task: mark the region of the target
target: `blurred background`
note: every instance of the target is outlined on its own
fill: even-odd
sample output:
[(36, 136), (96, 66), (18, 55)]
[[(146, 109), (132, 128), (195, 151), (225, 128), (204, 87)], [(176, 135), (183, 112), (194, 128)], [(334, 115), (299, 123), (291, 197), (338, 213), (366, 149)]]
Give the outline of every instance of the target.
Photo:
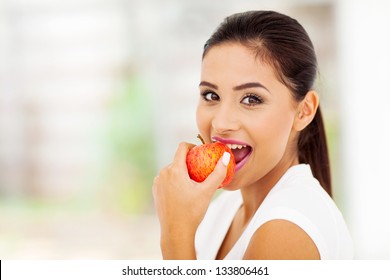
[(170, 162), (179, 141), (198, 143), (195, 119), (202, 49), (205, 42), (223, 18), (233, 13), (254, 9), (271, 9), (293, 16), (306, 28), (315, 46), (319, 60), (320, 72), (317, 87), (320, 94), (331, 151), (334, 191), (334, 199), (346, 218), (355, 242), (356, 259), (390, 259), (390, 226), (388, 221), (390, 185), (386, 176), (390, 157), (387, 100), (388, 91), (389, 37), (382, 29), (390, 24), (386, 1), (318, 0), (235, 1), (123, 0), (0, 0), (0, 259), (160, 259), (158, 221), (155, 215), (151, 193), (152, 180), (159, 169)]

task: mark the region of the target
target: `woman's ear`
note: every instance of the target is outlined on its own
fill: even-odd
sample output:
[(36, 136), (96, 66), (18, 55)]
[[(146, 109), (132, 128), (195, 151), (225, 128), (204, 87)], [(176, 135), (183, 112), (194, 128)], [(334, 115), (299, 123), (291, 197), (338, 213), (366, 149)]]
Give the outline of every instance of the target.
[(306, 126), (310, 124), (314, 117), (316, 113), (317, 109), (319, 105), (319, 99), (318, 94), (314, 91), (309, 91), (306, 95), (304, 99), (300, 102), (297, 109), (297, 113), (294, 122), (294, 128), (296, 131), (300, 131), (304, 129)]

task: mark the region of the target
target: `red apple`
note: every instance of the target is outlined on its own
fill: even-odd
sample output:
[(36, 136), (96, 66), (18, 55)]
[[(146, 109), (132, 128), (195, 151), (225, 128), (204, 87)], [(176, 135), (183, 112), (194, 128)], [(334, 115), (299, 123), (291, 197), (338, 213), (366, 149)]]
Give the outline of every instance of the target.
[(219, 186), (220, 188), (228, 184), (232, 181), (234, 175), (235, 169), (236, 164), (235, 163), (234, 156), (230, 148), (225, 144), (218, 142), (213, 143), (200, 145), (193, 148), (188, 152), (186, 160), (189, 175), (191, 179), (197, 182), (203, 182), (214, 169), (218, 161), (222, 156), (225, 152), (229, 152), (231, 156), (230, 161), (227, 167), (227, 173), (225, 178), (221, 185)]

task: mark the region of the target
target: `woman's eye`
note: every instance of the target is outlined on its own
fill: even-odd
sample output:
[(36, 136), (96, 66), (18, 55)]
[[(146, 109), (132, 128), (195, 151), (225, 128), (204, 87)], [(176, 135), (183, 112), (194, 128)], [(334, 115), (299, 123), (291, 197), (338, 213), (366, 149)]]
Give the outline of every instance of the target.
[(202, 94), (203, 98), (207, 101), (217, 101), (219, 100), (219, 96), (216, 93), (212, 92), (206, 92)]
[(260, 97), (256, 95), (250, 94), (252, 95), (248, 95), (243, 98), (241, 102), (244, 104), (249, 105), (254, 105), (263, 103), (263, 99)]

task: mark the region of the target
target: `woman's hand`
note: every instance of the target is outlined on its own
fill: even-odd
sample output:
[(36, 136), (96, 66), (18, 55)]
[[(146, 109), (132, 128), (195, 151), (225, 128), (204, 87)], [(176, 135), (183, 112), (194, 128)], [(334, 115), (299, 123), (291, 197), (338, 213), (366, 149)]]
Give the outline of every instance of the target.
[(194, 145), (187, 143), (181, 143), (176, 152), (173, 162), (169, 165), (161, 170), (159, 175), (154, 179), (153, 192), (155, 206), (161, 226), (161, 248), (164, 259), (196, 259), (194, 243), (195, 234), (198, 227), (204, 216), (213, 196), (225, 177), (230, 155), (227, 153), (220, 159), (214, 170), (207, 178), (204, 182), (200, 183), (195, 182), (189, 177), (186, 162), (186, 156), (188, 152)]

